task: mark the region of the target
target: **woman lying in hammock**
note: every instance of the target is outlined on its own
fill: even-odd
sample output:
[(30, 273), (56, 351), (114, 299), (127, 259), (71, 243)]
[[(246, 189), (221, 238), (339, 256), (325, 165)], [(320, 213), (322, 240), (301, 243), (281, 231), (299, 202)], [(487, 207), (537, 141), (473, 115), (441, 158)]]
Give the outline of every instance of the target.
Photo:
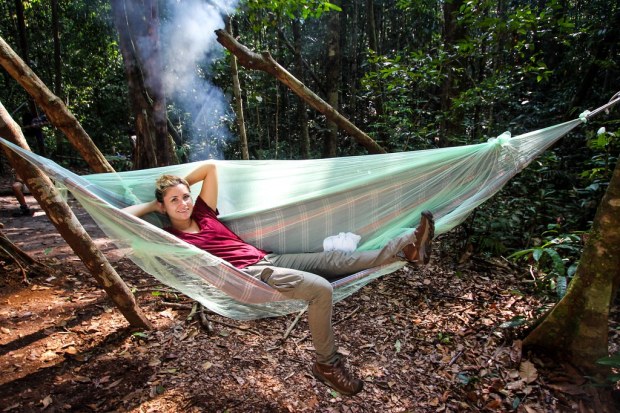
[[(159, 212), (167, 215), (172, 226), (166, 230), (181, 239), (225, 260), (255, 277), (260, 278), (288, 298), (308, 301), (308, 321), (316, 354), (316, 361), (312, 368), (314, 376), (342, 394), (351, 395), (358, 393), (363, 388), (363, 382), (351, 375), (345, 367), (343, 357), (337, 352), (332, 325), (332, 286), (329, 281), (366, 269), (398, 260), (398, 254), (413, 263), (428, 263), (431, 251), (431, 243), (434, 233), (434, 222), (431, 212), (423, 212), (418, 228), (390, 241), (379, 250), (347, 252), (335, 251), (313, 253), (275, 254), (257, 248), (245, 242), (217, 218), (218, 183), (216, 165), (209, 163), (204, 163), (189, 174), (185, 179), (170, 175), (163, 175), (156, 182), (155, 200), (147, 203), (130, 206), (125, 211), (137, 216), (142, 216), (152, 212)], [(194, 203), (189, 186), (199, 182), (203, 182), (199, 196)]]

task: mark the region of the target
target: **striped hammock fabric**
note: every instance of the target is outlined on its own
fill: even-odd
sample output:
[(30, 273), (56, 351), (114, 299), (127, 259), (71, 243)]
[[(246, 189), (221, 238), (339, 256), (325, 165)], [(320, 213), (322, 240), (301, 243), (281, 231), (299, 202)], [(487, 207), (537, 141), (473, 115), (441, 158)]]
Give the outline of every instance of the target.
[[(220, 189), (219, 204), (220, 218), (245, 240), (261, 248), (279, 253), (321, 251), (325, 237), (344, 232), (352, 232), (362, 236), (358, 250), (376, 249), (403, 231), (416, 226), (423, 210), (431, 210), (435, 217), (436, 235), (447, 232), (462, 222), (475, 208), (495, 194), (510, 179), (560, 138), (585, 120), (583, 115), (578, 119), (514, 137), (507, 133), (480, 144), (410, 152), (313, 160), (217, 161)], [(49, 175), (61, 189), (68, 189), (107, 235), (132, 261), (161, 282), (198, 301), (211, 310), (224, 316), (241, 320), (282, 315), (303, 309), (306, 303), (285, 298), (266, 284), (249, 276), (220, 259), (181, 241), (163, 230), (162, 216), (148, 216), (145, 220), (126, 214), (121, 207), (154, 199), (154, 180), (163, 173), (184, 176), (196, 167), (197, 163), (125, 172), (79, 176), (51, 161), (1, 139), (2, 143)], [(349, 276), (334, 283), (334, 301), (343, 299), (378, 277), (402, 268), (405, 263), (398, 262)], [(192, 193), (196, 197), (200, 188), (193, 186)]]

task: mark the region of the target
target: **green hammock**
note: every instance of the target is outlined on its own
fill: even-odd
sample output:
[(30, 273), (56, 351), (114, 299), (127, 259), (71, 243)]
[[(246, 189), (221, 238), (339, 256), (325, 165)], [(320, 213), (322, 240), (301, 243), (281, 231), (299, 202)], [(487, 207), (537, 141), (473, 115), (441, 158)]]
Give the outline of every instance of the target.
[[(456, 147), (409, 152), (313, 160), (217, 161), (220, 185), (219, 208), (222, 220), (246, 241), (264, 249), (280, 253), (321, 251), (325, 237), (344, 232), (353, 232), (362, 236), (358, 250), (376, 249), (401, 232), (417, 225), (421, 212), (427, 209), (433, 211), (436, 221), (436, 235), (446, 232), (459, 224), (479, 205), (496, 193), (505, 183), (561, 137), (586, 120), (589, 114), (585, 113), (578, 119), (512, 138), (506, 133), (485, 143)], [(118, 248), (140, 267), (163, 283), (198, 301), (214, 312), (235, 319), (252, 319), (286, 314), (305, 308), (306, 302), (287, 299), (266, 284), (249, 276), (220, 259), (179, 240), (162, 229), (162, 217), (154, 214), (143, 220), (121, 211), (125, 205), (153, 200), (155, 178), (164, 173), (185, 176), (196, 167), (196, 163), (126, 172), (79, 176), (46, 159), (1, 139), (2, 143), (52, 177), (60, 188), (69, 190)], [(343, 299), (378, 277), (402, 268), (404, 261), (350, 275), (334, 283), (334, 301)], [(197, 196), (199, 188), (194, 185), (192, 195)]]

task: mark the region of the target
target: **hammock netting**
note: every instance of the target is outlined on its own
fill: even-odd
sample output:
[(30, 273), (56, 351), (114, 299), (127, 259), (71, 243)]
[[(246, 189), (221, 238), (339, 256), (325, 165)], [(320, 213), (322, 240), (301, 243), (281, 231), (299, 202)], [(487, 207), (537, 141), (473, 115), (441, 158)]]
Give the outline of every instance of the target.
[[(263, 249), (279, 253), (321, 251), (325, 237), (344, 232), (354, 232), (362, 237), (358, 250), (376, 249), (400, 233), (416, 226), (422, 210), (431, 210), (435, 217), (437, 236), (459, 225), (478, 206), (499, 191), (505, 183), (561, 137), (585, 120), (583, 115), (578, 119), (514, 137), (507, 133), (481, 144), (409, 152), (312, 160), (216, 161), (220, 184), (219, 209), (221, 219), (244, 240)], [(79, 176), (53, 162), (1, 139), (4, 144), (49, 175), (60, 189), (70, 191), (105, 233), (126, 256), (161, 282), (196, 300), (218, 314), (240, 320), (283, 315), (305, 308), (306, 302), (286, 299), (274, 289), (222, 260), (179, 240), (161, 228), (166, 223), (158, 213), (141, 219), (125, 213), (121, 207), (154, 199), (154, 180), (163, 173), (185, 176), (196, 167), (196, 163), (134, 171)], [(403, 267), (405, 262), (398, 262), (351, 275), (333, 283), (335, 301), (345, 298), (373, 280)], [(192, 194), (198, 196), (199, 185), (193, 185)]]

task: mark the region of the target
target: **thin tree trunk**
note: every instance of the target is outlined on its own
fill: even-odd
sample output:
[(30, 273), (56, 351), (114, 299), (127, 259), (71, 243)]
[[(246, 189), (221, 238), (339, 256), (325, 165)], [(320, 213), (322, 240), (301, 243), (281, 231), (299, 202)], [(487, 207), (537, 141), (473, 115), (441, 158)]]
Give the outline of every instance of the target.
[[(304, 101), (300, 99), (297, 108), (298, 122), (300, 129), (300, 154), (302, 159), (310, 159), (310, 139), (308, 127), (308, 118), (307, 107)], [(301, 23), (299, 19), (294, 19), (292, 23), (295, 61), (295, 75), (303, 84), (304, 80), (304, 69), (303, 60), (301, 52)]]
[(60, 27), (58, 9), (58, 0), (51, 0), (52, 16), (52, 27), (54, 47), (54, 92), (57, 96), (62, 97), (62, 67), (61, 52), (60, 31)]
[(358, 113), (359, 103), (359, 99), (355, 98), (358, 96), (358, 80), (360, 76), (358, 73), (359, 56), (361, 55), (359, 46), (360, 38), (361, 37), (358, 28), (358, 22), (360, 15), (359, 2), (354, 2), (350, 5), (353, 9), (349, 11), (348, 16), (351, 16), (347, 20), (348, 43), (347, 49), (352, 51), (352, 57), (349, 62), (350, 66), (344, 69), (343, 73), (348, 77), (342, 81), (343, 83), (348, 85), (348, 99), (347, 104), (350, 109), (349, 115), (355, 118), (359, 119)]
[[(9, 148), (3, 147), (9, 161), (20, 177), (25, 182), (29, 189), (58, 231), (91, 273), (133, 327), (151, 329), (151, 324), (138, 307), (130, 290), (104, 256), (98, 249), (53, 184), (47, 176), (14, 153)], [(13, 143), (29, 150), (28, 145), (18, 126), (9, 115), (4, 107), (0, 102), (0, 134)]]
[[(340, 13), (328, 13), (327, 36), (326, 42), (327, 46), (326, 67), (327, 102), (335, 111), (339, 111), (339, 91), (341, 83), (341, 61), (340, 38)], [(323, 157), (334, 157), (337, 155), (338, 141), (338, 126), (335, 121), (327, 119), (327, 133), (324, 144)], [(340, 1), (332, 0), (335, 5), (339, 6)]]
[(34, 99), (38, 106), (42, 108), (50, 122), (64, 133), (72, 144), (95, 172), (114, 172), (113, 168), (92, 141), (75, 117), (66, 107), (60, 98), (54, 95), (37, 76), (9, 46), (4, 40), (0, 37), (0, 63), (7, 71)]
[[(240, 84), (238, 71), (237, 60), (235, 56), (232, 53), (230, 57), (231, 73), (233, 84), (233, 94), (235, 98), (235, 110), (240, 139), (241, 153), (242, 159), (249, 160), (249, 151), (243, 108), (243, 101)], [(234, 37), (232, 25), (232, 17), (229, 17), (226, 22), (226, 31), (232, 36)]]
[(275, 109), (274, 124), (274, 158), (278, 160), (279, 138), (279, 132), (280, 110), (280, 104), (281, 106), (280, 97), (280, 90), (279, 86), (277, 82), (275, 82), (275, 86), (276, 96), (275, 106), (276, 110)]
[(251, 51), (246, 47), (238, 42), (223, 30), (220, 29), (215, 31), (219, 43), (225, 47), (238, 58), (238, 63), (247, 68), (264, 71), (272, 75), (287, 86), (311, 106), (331, 120), (350, 135), (361, 145), (367, 149), (369, 153), (375, 154), (387, 152), (382, 148), (371, 138), (366, 134), (360, 130), (347, 119), (340, 115), (337, 111), (309, 89), (274, 60), (268, 52), (258, 54)]
[[(23, 0), (15, 0), (16, 18), (18, 35), (17, 37), (22, 59), (28, 66), (30, 65), (29, 54), (29, 46), (28, 44), (25, 20), (25, 13)], [(28, 96), (27, 101), (28, 112), (29, 112), (31, 118), (37, 117), (37, 111), (36, 106), (32, 97)]]
[(29, 54), (27, 38), (26, 31), (24, 11), (23, 0), (16, 0), (14, 1), (16, 13), (16, 18), (18, 34), (19, 49), (21, 53), (22, 57), (25, 62), (29, 62)]
[[(369, 49), (378, 54), (380, 53), (379, 46), (377, 25), (376, 24), (375, 8), (373, 0), (366, 0), (367, 32)], [(375, 112), (372, 116), (373, 119), (381, 119), (384, 113), (383, 93), (383, 84), (380, 75), (377, 80), (378, 90), (373, 100), (373, 104)], [(379, 71), (379, 66), (373, 63), (373, 71)]]
[(366, 0), (366, 6), (367, 26), (368, 45), (369, 49), (376, 53), (379, 53), (378, 47), (378, 43), (376, 25), (376, 21), (374, 11), (374, 0)]
[[(454, 118), (452, 106), (452, 100), (456, 93), (455, 88), (456, 81), (454, 77), (452, 67), (453, 62), (449, 62), (443, 69), (444, 73), (444, 78), (441, 89), (440, 98), (441, 106), (440, 110), (442, 114), (446, 114), (442, 119), (440, 127), (440, 140), (439, 145), (444, 146), (447, 140), (454, 133), (457, 127)], [(443, 28), (443, 40), (446, 50), (451, 51), (457, 42), (464, 37), (464, 33), (463, 29), (459, 27), (457, 19), (459, 11), (463, 3), (463, 0), (454, 0), (443, 4), (444, 25)]]

